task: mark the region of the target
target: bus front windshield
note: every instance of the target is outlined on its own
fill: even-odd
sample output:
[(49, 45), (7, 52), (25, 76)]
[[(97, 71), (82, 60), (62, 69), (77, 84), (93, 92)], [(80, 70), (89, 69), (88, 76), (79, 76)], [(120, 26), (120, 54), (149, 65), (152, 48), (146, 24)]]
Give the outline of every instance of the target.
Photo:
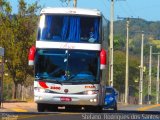
[(70, 82), (73, 83), (97, 83), (99, 80), (99, 55), (98, 51), (94, 51), (78, 50), (62, 50), (44, 49), (40, 49), (38, 50), (37, 51), (35, 61), (35, 78), (39, 80), (45, 80), (55, 82), (53, 81), (64, 83)]

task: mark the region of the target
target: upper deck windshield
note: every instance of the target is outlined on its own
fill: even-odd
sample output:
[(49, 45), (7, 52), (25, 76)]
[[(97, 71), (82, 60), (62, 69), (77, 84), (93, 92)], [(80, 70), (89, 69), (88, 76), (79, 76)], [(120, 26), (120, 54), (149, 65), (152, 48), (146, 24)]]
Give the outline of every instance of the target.
[(35, 75), (36, 79), (41, 79), (53, 82), (68, 83), (97, 83), (99, 80), (99, 68), (98, 64), (99, 62), (99, 56), (97, 51), (91, 51), (73, 50), (75, 51), (69, 50), (56, 50), (40, 49), (42, 50), (37, 50), (37, 52), (35, 62)]
[(40, 21), (38, 31), (38, 39), (36, 40), (54, 41), (65, 42), (63, 41), (72, 42), (84, 42), (99, 43), (100, 41), (100, 35), (101, 31), (100, 26), (100, 17), (98, 16), (78, 16), (64, 15), (48, 14), (44, 15), (44, 14), (40, 16)]

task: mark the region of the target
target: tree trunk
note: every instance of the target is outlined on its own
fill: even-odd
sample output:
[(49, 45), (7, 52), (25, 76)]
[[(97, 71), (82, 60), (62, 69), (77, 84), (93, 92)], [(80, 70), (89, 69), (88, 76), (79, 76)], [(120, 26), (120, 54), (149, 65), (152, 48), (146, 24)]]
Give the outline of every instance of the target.
[(12, 93), (12, 99), (16, 99), (17, 97), (17, 89), (18, 85), (14, 80), (13, 84)]
[(13, 82), (12, 93), (12, 99), (14, 99), (15, 88), (15, 84)]
[(24, 86), (22, 84), (21, 87), (21, 99), (23, 102), (24, 98), (24, 92), (23, 89), (24, 91)]
[(18, 98), (17, 97), (17, 91), (18, 85), (19, 84), (15, 83), (15, 88), (14, 95), (14, 99)]

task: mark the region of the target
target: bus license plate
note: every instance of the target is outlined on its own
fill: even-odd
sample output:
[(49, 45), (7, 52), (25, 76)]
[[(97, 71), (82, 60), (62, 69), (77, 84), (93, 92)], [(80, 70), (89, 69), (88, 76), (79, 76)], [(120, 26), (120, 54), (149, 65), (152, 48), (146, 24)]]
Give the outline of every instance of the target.
[(72, 101), (71, 97), (60, 97), (61, 102), (62, 101), (66, 101), (68, 102)]

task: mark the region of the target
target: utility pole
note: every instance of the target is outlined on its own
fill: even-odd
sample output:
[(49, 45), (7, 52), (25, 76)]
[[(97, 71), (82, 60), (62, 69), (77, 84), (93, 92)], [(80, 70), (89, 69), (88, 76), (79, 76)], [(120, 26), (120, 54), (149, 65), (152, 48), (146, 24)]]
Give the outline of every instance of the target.
[(127, 29), (126, 38), (126, 67), (125, 80), (125, 102), (124, 100), (125, 104), (128, 104), (128, 100), (129, 90), (129, 85), (128, 81), (129, 75), (129, 61), (128, 63), (129, 59), (128, 61), (129, 55), (129, 22), (130, 24), (129, 20), (129, 16), (128, 18), (120, 17), (118, 15), (118, 19), (126, 19), (127, 20), (126, 25), (126, 31)]
[(157, 68), (157, 74), (156, 87), (156, 103), (159, 104), (159, 61), (160, 53), (153, 53), (151, 54), (158, 55), (158, 59)]
[(4, 68), (4, 48), (0, 47), (0, 108), (3, 108), (3, 82)]
[(68, 6), (70, 6), (70, 0), (68, 0)]
[(156, 88), (156, 103), (159, 104), (159, 52), (158, 54), (158, 58), (157, 71), (157, 75)]
[(109, 70), (110, 69), (109, 81), (109, 85), (113, 87), (113, 28), (114, 14), (114, 0), (111, 0), (111, 9), (110, 13), (111, 11), (110, 22), (110, 63), (109, 61), (110, 65), (108, 66), (110, 66)]
[(114, 0), (111, 0), (110, 16), (110, 47), (109, 58), (110, 56), (109, 63), (109, 85), (113, 87), (113, 50), (114, 52), (113, 46), (114, 32), (113, 34), (114, 28), (113, 24), (114, 20)]
[(151, 104), (151, 82), (152, 76), (151, 71), (152, 73), (152, 46), (150, 46), (150, 51), (149, 64), (149, 76), (148, 89), (148, 104)]
[(141, 48), (141, 60), (140, 71), (140, 75), (139, 88), (139, 103), (140, 105), (144, 104), (142, 103), (143, 99), (143, 67), (144, 69), (143, 64), (143, 45), (144, 41), (143, 43), (144, 39), (144, 34), (142, 31), (142, 35)]
[(129, 46), (128, 48), (129, 44), (128, 46), (129, 42), (129, 18), (127, 18), (127, 23), (126, 27), (127, 31), (126, 42), (126, 69), (125, 82), (125, 104), (128, 104), (128, 95), (129, 91), (128, 86), (128, 80), (129, 73), (128, 69), (129, 71), (128, 63), (129, 49), (128, 50)]
[(74, 0), (74, 6), (76, 9), (77, 5), (77, 0)]

